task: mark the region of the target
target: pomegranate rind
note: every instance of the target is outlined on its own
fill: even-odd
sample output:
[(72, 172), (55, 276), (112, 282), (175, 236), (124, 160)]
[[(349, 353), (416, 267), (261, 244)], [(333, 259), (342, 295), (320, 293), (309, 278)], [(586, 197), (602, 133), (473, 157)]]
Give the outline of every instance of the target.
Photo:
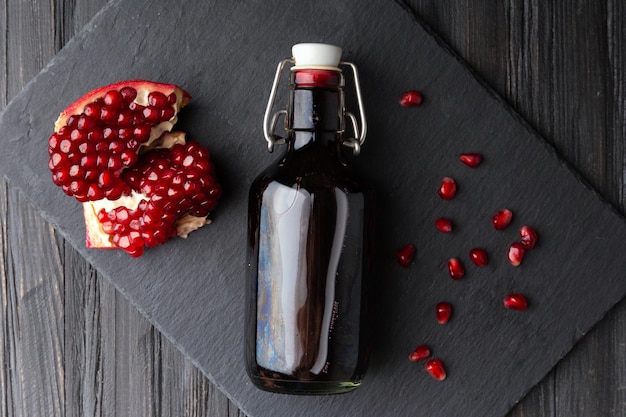
[(188, 214), (187, 214), (177, 221), (176, 226), (177, 236), (184, 238), (187, 238), (190, 233), (212, 222), (208, 218), (208, 216), (202, 217), (198, 217)]
[[(133, 100), (139, 104), (143, 104), (147, 102), (147, 94), (152, 91), (156, 91), (161, 92), (167, 96), (172, 93), (176, 93), (177, 99), (175, 106), (176, 112), (188, 104), (191, 98), (190, 94), (183, 89), (173, 84), (160, 83), (141, 79), (123, 81), (93, 89), (76, 100), (63, 110), (55, 122), (55, 133), (65, 124), (70, 116), (82, 113), (86, 105), (103, 96), (109, 91), (114, 90), (119, 90), (124, 87), (132, 87), (138, 91), (137, 99)], [(143, 92), (143, 94), (138, 93)]]

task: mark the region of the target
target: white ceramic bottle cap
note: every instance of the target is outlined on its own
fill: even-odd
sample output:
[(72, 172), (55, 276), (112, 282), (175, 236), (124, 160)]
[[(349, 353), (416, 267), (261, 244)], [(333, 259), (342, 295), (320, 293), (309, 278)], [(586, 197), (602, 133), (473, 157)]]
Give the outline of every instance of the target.
[(342, 50), (340, 47), (334, 45), (318, 43), (302, 43), (292, 46), (292, 55), (295, 61), (295, 66), (291, 68), (294, 70), (305, 68), (315, 68), (339, 70), (338, 66), (341, 60)]

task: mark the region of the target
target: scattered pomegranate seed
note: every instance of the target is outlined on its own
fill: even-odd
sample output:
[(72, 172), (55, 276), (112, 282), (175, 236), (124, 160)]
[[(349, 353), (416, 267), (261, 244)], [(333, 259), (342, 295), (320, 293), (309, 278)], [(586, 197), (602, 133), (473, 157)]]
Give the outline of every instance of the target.
[(521, 311), (525, 310), (528, 306), (528, 302), (526, 298), (523, 294), (512, 293), (506, 296), (503, 301), (505, 308), (510, 309)]
[(519, 266), (521, 263), (525, 255), (525, 247), (522, 243), (514, 242), (509, 248), (507, 255), (510, 263), (514, 266)]
[(439, 324), (447, 324), (452, 314), (452, 307), (450, 303), (446, 302), (439, 302), (436, 306), (435, 311), (436, 309), (436, 317)]
[(439, 381), (443, 381), (446, 377), (446, 372), (443, 364), (440, 359), (432, 359), (427, 361), (425, 365), (425, 370), (435, 379)]
[(493, 227), (497, 230), (502, 230), (508, 227), (512, 220), (513, 214), (510, 210), (506, 209), (501, 209), (497, 213), (493, 215), (492, 220)]
[(398, 263), (403, 267), (408, 267), (412, 261), (416, 251), (415, 245), (411, 244), (407, 244), (401, 248), (397, 251), (396, 256)]
[(462, 162), (466, 165), (472, 168), (474, 168), (481, 164), (482, 160), (482, 155), (478, 153), (462, 153), (459, 158), (461, 162)]
[(439, 218), (435, 220), (435, 225), (438, 230), (443, 233), (451, 233), (452, 231), (452, 223), (450, 219), (446, 218)]
[(447, 200), (452, 199), (455, 195), (457, 190), (457, 186), (455, 180), (449, 177), (444, 177), (439, 188), (438, 193), (441, 198)]
[(475, 248), (470, 250), (469, 254), (470, 258), (474, 264), (480, 267), (483, 267), (487, 265), (489, 260), (488, 255), (485, 249), (481, 248)]
[(414, 90), (410, 90), (404, 93), (403, 93), (399, 100), (399, 104), (403, 107), (415, 107), (421, 105), (423, 101), (423, 96), (420, 91)]
[(448, 260), (448, 267), (449, 273), (452, 279), (458, 280), (462, 278), (465, 274), (465, 271), (461, 262), (458, 258), (452, 258)]
[(521, 239), (521, 244), (528, 250), (533, 249), (537, 242), (538, 237), (537, 233), (533, 227), (525, 225), (521, 228), (519, 232)]
[(416, 347), (414, 351), (409, 354), (409, 360), (412, 362), (417, 362), (421, 360), (427, 359), (431, 354), (431, 352), (430, 348), (426, 345), (420, 345)]

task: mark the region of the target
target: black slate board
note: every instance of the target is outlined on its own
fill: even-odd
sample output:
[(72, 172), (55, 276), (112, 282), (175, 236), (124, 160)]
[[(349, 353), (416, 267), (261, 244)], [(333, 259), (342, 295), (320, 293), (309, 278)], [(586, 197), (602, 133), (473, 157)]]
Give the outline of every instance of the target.
[[(0, 156), (0, 172), (10, 179), (60, 232), (249, 415), (503, 416), (626, 292), (626, 258), (620, 254), (626, 231), (625, 220), (580, 181), (545, 142), (520, 121), (500, 99), (474, 79), (470, 70), (392, 1), (325, 0), (305, 5), (281, 0), (262, 2), (206, 2), (194, 0), (173, 4), (164, 0), (112, 1), (0, 115), (4, 151)], [(291, 44), (303, 41), (324, 41), (344, 46), (345, 57), (360, 68), (370, 132), (362, 155), (354, 162), (379, 191), (380, 202), (376, 338), (370, 370), (363, 386), (351, 394), (319, 398), (283, 396), (259, 392), (246, 381), (242, 358), (245, 218), (247, 189), (255, 174), (277, 157), (266, 153), (260, 124), (276, 64), (289, 54)], [(76, 97), (96, 86), (132, 77), (178, 83), (192, 93), (194, 100), (182, 113), (179, 127), (211, 148), (226, 193), (210, 227), (152, 250), (136, 261), (121, 252), (85, 250), (80, 206), (51, 184), (46, 165), (46, 142), (58, 112)], [(503, 254), (522, 224), (533, 224), (540, 232), (541, 242), (518, 269), (507, 264)], [(437, 383), (405, 358), (412, 348), (425, 341), (448, 366), (448, 380)], [(502, 309), (501, 297), (512, 290), (528, 294), (532, 306), (523, 314)], [(401, 109), (396, 105), (399, 92), (417, 87), (426, 93), (426, 103), (418, 109)], [(409, 240), (417, 244), (419, 254), (410, 269), (401, 269), (394, 261), (395, 249)], [(517, 213), (511, 229), (495, 232), (489, 224), (491, 214), (506, 205)], [(443, 175), (456, 177), (460, 191), (454, 201), (440, 201), (435, 192)], [(445, 299), (455, 304), (455, 316), (446, 327), (436, 324), (433, 314), (434, 303)], [(467, 277), (457, 282), (448, 279), (444, 262), (453, 255), (466, 260)], [(484, 246), (493, 255), (489, 267), (480, 269), (471, 266), (466, 255), (472, 246)], [(487, 159), (474, 171), (457, 162), (457, 154), (466, 151), (481, 151)], [(459, 226), (452, 236), (434, 231), (433, 220), (443, 214), (452, 217)]]

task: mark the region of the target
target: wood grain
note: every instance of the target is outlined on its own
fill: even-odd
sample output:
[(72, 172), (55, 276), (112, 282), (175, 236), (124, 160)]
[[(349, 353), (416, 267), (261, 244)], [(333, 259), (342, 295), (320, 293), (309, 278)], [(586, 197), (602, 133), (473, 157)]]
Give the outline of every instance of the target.
[[(128, 302), (56, 233), (3, 178), (0, 182), (0, 363), (0, 416), (237, 416), (244, 415)], [(441, 2), (432, 0), (409, 0), (409, 4), (429, 26), (471, 64), (481, 78), (515, 108), (529, 124), (547, 138), (582, 175), (622, 212), (626, 211), (625, 183), (626, 99), (626, 5), (620, 0), (573, 2), (530, 0)], [(622, 302), (566, 356), (564, 360), (510, 412), (509, 417), (603, 416), (626, 417), (626, 301)], [(0, 1), (0, 110), (55, 54), (106, 2), (102, 0)]]

